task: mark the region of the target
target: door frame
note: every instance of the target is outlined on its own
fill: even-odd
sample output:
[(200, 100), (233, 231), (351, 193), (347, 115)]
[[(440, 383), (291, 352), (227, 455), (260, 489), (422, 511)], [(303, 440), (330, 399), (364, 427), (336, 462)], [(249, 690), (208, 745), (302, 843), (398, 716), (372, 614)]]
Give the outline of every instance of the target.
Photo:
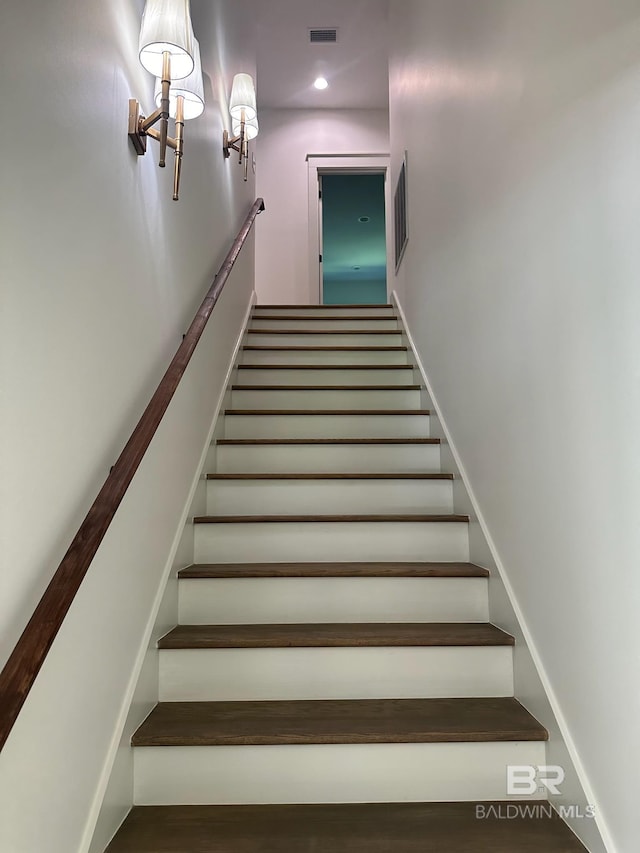
[(392, 277), (395, 273), (392, 244), (393, 236), (393, 227), (390, 170), (390, 155), (386, 153), (372, 154), (308, 154), (306, 158), (308, 167), (308, 243), (309, 247), (308, 282), (308, 291), (311, 304), (322, 304), (323, 296), (322, 266), (319, 261), (321, 242), (321, 209), (319, 195), (319, 179), (321, 175), (334, 173), (349, 174), (384, 174), (386, 247), (387, 265), (387, 300), (392, 290)]

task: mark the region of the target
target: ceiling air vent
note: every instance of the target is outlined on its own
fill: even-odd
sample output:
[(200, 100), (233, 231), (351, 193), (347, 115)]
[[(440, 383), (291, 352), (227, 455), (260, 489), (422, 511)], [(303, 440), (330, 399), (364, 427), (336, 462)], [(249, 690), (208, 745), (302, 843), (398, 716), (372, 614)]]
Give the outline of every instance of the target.
[(317, 28), (309, 30), (310, 42), (313, 44), (318, 44), (337, 43), (337, 28)]

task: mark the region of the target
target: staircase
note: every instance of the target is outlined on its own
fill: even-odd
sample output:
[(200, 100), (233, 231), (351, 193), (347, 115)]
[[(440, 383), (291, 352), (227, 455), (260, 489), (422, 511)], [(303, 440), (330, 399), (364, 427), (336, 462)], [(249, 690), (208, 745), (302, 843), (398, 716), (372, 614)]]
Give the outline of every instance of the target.
[(217, 441), (215, 470), (207, 478), (207, 515), (195, 519), (196, 564), (180, 572), (180, 624), (160, 641), (160, 702), (135, 734), (135, 806), (108, 849), (108, 853), (500, 853), (577, 853), (586, 849), (545, 803), (526, 799), (530, 814), (506, 820), (506, 765), (545, 765), (546, 730), (513, 696), (513, 637), (488, 622), (488, 571), (469, 563), (468, 518), (454, 512), (452, 475), (441, 471), (439, 442), (429, 437), (429, 413), (423, 406), (424, 395), (392, 306), (327, 307), (257, 306), (254, 313), (224, 421), (224, 439)]

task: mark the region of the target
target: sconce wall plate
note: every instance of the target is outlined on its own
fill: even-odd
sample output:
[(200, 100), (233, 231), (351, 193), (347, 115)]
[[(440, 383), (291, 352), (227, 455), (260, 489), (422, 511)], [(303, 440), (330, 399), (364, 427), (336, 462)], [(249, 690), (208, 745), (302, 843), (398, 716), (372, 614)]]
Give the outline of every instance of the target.
[(147, 134), (141, 131), (141, 124), (145, 117), (141, 115), (139, 102), (135, 99), (129, 99), (129, 106), (128, 135), (134, 149), (139, 156), (145, 155), (147, 148)]

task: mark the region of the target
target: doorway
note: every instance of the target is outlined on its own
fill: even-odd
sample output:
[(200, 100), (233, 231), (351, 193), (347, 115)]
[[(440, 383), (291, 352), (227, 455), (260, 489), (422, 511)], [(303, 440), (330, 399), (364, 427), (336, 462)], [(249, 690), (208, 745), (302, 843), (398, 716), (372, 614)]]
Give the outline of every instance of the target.
[(335, 173), (318, 174), (320, 185), (320, 244), (322, 304), (329, 305), (352, 304), (383, 304), (387, 302), (387, 234), (385, 214), (385, 172)]

